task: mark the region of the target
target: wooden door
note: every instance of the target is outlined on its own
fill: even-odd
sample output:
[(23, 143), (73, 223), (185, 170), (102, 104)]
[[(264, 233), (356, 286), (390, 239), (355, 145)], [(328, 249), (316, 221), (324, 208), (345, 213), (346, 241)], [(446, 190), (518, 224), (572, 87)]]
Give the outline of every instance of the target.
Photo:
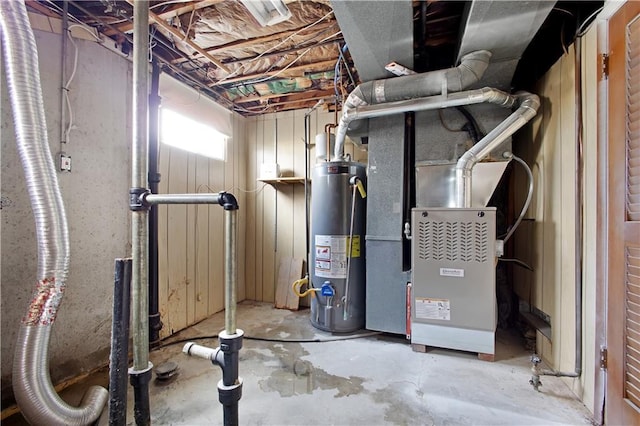
[(640, 2), (629, 1), (609, 20), (609, 35), (608, 156), (609, 197), (608, 216), (609, 233), (608, 244), (608, 293), (607, 326), (608, 370), (605, 416), (607, 424), (640, 425)]

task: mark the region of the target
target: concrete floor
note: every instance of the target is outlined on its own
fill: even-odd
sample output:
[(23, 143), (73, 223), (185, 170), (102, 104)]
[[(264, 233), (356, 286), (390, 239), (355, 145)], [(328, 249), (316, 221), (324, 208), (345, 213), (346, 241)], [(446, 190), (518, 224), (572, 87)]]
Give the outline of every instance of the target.
[[(245, 382), (239, 408), (241, 424), (264, 425), (299, 425), (322, 424), (345, 425), (411, 424), (430, 425), (513, 425), (590, 424), (590, 414), (559, 378), (546, 378), (540, 392), (535, 392), (528, 383), (530, 375), (529, 353), (525, 350), (521, 339), (508, 333), (498, 333), (496, 362), (479, 361), (475, 354), (438, 349), (422, 353), (414, 352), (404, 338), (381, 335), (319, 343), (277, 342), (245, 339), (240, 359), (240, 375)], [(218, 400), (216, 385), (221, 376), (220, 369), (205, 360), (182, 355), (182, 342), (153, 352), (150, 359), (156, 367), (169, 360), (179, 364), (179, 374), (168, 383), (153, 381), (150, 388), (152, 419), (153, 424), (218, 424), (222, 422), (222, 410)], [(238, 325), (248, 337), (289, 340), (333, 339), (338, 337), (315, 329), (309, 323), (307, 310), (295, 312), (273, 309), (272, 305), (247, 302), (238, 307)], [(222, 312), (175, 336), (172, 340), (215, 334), (223, 328), (224, 316)], [(217, 339), (199, 340), (199, 344), (216, 347)], [(128, 419), (133, 419), (133, 401), (130, 393)]]
[[(344, 339), (315, 329), (308, 323), (309, 310), (294, 312), (274, 309), (271, 304), (244, 302), (238, 306), (238, 326), (250, 338), (290, 340), (295, 342), (285, 342), (245, 339), (240, 355), (240, 376), (244, 379), (243, 395), (239, 407), (240, 424), (259, 425), (470, 425), (516, 425), (591, 424), (589, 412), (559, 378), (545, 378), (540, 392), (535, 392), (528, 383), (530, 372), (529, 354), (521, 338), (508, 332), (498, 332), (496, 362), (479, 361), (476, 354), (433, 348), (426, 353), (414, 352), (403, 336), (393, 336), (363, 332), (358, 339), (315, 342), (299, 341)], [(182, 354), (183, 343), (169, 343), (194, 338), (198, 344), (216, 348), (218, 339), (200, 339), (223, 330), (224, 314), (220, 313), (172, 337), (149, 356), (156, 367), (170, 361), (178, 363), (178, 374), (165, 383), (154, 379), (150, 385), (152, 423), (158, 425), (198, 425), (222, 423), (222, 408), (218, 400), (216, 385), (221, 376), (220, 369), (207, 361)], [(73, 387), (64, 398), (73, 404), (80, 396), (79, 389), (86, 389), (87, 382)], [(127, 424), (133, 424), (133, 394), (129, 387)], [(106, 409), (98, 424), (109, 424)], [(96, 384), (106, 379), (104, 375), (90, 379)], [(19, 424), (14, 417), (8, 424)]]

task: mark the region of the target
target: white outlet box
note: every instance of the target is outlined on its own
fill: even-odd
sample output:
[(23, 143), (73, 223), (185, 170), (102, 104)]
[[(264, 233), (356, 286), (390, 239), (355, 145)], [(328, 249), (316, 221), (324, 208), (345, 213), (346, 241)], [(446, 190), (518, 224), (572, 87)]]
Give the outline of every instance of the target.
[(60, 171), (65, 171), (70, 172), (71, 170), (71, 157), (63, 153), (59, 153), (59, 161)]

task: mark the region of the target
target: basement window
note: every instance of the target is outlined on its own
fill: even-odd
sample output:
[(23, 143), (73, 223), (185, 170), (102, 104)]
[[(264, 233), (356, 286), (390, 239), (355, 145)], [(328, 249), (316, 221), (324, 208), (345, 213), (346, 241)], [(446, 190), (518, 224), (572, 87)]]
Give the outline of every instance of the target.
[(163, 108), (161, 114), (160, 139), (162, 143), (190, 152), (211, 158), (225, 161), (225, 155), (227, 136), (212, 127), (199, 122), (169, 109)]

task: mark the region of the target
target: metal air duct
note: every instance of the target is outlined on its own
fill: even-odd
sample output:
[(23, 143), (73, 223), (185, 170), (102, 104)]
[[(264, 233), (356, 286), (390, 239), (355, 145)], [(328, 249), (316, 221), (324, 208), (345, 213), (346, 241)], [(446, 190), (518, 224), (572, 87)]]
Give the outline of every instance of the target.
[(69, 262), (69, 241), (66, 215), (48, 142), (38, 63), (38, 53), (24, 3), (15, 1), (0, 1), (0, 24), (9, 95), (12, 107), (18, 151), (23, 167), (36, 225), (36, 234), (38, 246), (38, 264), (36, 288), (20, 327), (13, 366), (13, 385), (15, 397), (24, 417), (32, 424), (50, 424), (83, 425), (92, 423), (99, 417), (108, 397), (108, 392), (102, 387), (94, 386), (89, 389), (79, 407), (70, 407), (56, 393), (49, 375), (49, 342), (51, 331), (65, 288)]
[(489, 64), (492, 52), (481, 50), (469, 54), (462, 58), (461, 63), (457, 67), (418, 74), (366, 82), (361, 84), (350, 93), (343, 106), (341, 119), (336, 132), (336, 140), (334, 152), (336, 159), (342, 159), (344, 152), (344, 140), (350, 122), (356, 118), (352, 114), (353, 109), (365, 106), (426, 97), (438, 94), (446, 95), (449, 91), (458, 92), (479, 81)]
[(491, 1), (476, 1), (469, 2), (464, 21), (464, 28), (460, 43), (458, 55), (458, 61), (468, 53), (481, 49), (486, 49), (491, 51), (493, 55), (492, 60), (481, 82), (481, 86), (489, 86), (510, 92), (512, 79), (518, 63), (523, 53), (555, 5), (556, 1), (527, 1), (523, 0)]

